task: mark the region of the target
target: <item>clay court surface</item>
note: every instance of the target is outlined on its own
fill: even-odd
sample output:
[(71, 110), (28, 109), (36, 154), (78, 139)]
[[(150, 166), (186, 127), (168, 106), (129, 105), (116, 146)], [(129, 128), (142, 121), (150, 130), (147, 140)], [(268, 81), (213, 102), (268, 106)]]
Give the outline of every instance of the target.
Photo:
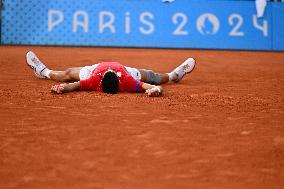
[[(150, 189), (229, 188), (243, 189), (250, 188), (284, 188), (284, 52), (265, 52), (186, 50), (91, 48), (52, 47), (26, 47), (0, 46), (0, 188), (49, 189), (91, 189), (95, 188)], [(66, 68), (87, 65), (103, 61), (118, 61), (127, 66), (150, 69), (161, 72), (171, 71), (188, 57), (195, 57), (197, 61), (197, 68), (179, 83), (164, 85), (165, 92), (163, 96), (151, 99), (144, 94), (125, 94), (110, 95), (93, 92), (77, 92), (60, 95), (51, 94), (50, 89), (55, 82), (37, 79), (26, 65), (25, 54), (29, 50), (33, 50), (50, 69), (62, 70)]]

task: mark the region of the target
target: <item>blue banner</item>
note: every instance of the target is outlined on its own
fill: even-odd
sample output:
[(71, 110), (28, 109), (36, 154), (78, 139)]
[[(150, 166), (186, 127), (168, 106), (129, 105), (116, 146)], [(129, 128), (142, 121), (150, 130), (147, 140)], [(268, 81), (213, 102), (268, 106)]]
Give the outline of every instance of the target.
[(284, 50), (284, 3), (274, 3), (272, 5), (273, 25), (273, 50), (280, 50), (278, 49)]
[[(272, 14), (272, 4), (274, 3), (269, 2), (265, 12), (265, 17), (260, 19), (256, 17), (256, 11), (254, 1), (186, 0), (179, 0), (172, 3), (163, 3), (159, 0), (144, 1), (136, 0), (121, 0), (117, 1), (111, 0), (51, 0), (4, 0), (4, 6), (2, 20), (2, 36), (1, 40), (3, 44), (42, 45), (99, 46), (134, 47), (181, 48), (232, 49), (269, 50), (283, 50), (283, 22), (276, 17), (279, 14), (283, 15), (283, 7), (279, 8), (277, 15)], [(280, 33), (273, 32), (273, 24), (277, 24)], [(280, 44), (272, 41), (276, 38), (280, 40)]]

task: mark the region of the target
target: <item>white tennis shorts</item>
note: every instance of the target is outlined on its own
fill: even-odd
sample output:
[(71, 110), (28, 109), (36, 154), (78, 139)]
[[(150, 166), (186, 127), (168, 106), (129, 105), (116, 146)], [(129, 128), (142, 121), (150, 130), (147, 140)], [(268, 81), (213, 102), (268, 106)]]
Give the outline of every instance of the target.
[[(88, 66), (82, 67), (79, 74), (80, 80), (84, 80), (89, 78), (91, 76), (92, 72), (98, 65), (99, 64), (95, 64), (91, 66)], [(139, 80), (140, 82), (141, 78), (141, 74), (139, 70), (138, 69), (124, 66), (128, 72), (135, 80)]]

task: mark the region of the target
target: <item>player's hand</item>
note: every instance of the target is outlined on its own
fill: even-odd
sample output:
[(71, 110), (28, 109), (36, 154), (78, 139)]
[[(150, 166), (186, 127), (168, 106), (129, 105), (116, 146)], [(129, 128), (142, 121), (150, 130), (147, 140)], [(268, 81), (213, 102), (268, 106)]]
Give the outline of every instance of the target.
[(145, 93), (149, 96), (155, 97), (153, 96), (159, 96), (162, 92), (161, 87), (157, 86), (150, 89), (147, 89)]
[(57, 84), (59, 85), (55, 85), (51, 87), (51, 92), (55, 93), (56, 94), (62, 94), (64, 92), (64, 88), (66, 84)]

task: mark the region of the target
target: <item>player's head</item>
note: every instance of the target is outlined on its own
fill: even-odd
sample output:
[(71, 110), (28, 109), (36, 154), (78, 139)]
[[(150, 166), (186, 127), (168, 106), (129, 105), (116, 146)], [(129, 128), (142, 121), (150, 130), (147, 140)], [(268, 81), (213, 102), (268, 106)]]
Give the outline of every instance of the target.
[(118, 92), (119, 88), (119, 82), (118, 78), (116, 74), (113, 70), (109, 69), (110, 70), (106, 71), (103, 77), (102, 82), (102, 89), (104, 93), (116, 94)]

